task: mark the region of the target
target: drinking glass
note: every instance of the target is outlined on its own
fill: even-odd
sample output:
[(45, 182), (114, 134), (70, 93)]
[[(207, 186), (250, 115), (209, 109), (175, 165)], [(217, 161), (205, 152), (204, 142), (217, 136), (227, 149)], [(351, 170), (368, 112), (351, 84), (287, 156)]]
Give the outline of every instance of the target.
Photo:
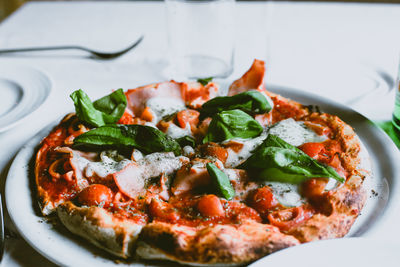
[(400, 150), (400, 66), (399, 64), (397, 79), (395, 85), (395, 103), (391, 121), (382, 121), (374, 122), (385, 131), (397, 146)]
[(234, 52), (234, 16), (235, 0), (165, 0), (167, 11), (168, 35), (170, 68), (171, 74), (175, 79), (189, 79), (213, 77), (220, 78), (225, 78), (231, 74), (233, 70)]
[(399, 66), (396, 84), (395, 91), (396, 89), (395, 103), (394, 110), (392, 116), (392, 123), (398, 137), (399, 136), (400, 138), (400, 66)]

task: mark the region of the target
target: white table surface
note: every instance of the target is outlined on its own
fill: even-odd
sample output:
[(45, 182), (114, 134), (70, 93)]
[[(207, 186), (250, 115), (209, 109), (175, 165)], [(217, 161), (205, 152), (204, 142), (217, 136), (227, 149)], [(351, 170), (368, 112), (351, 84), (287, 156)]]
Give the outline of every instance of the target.
[[(105, 94), (114, 88), (130, 88), (152, 82), (169, 79), (166, 73), (167, 60), (165, 56), (167, 52), (165, 11), (163, 2), (65, 2), (47, 3), (34, 2), (25, 5), (0, 24), (0, 48), (20, 47), (37, 45), (80, 44), (103, 50), (111, 50), (125, 47), (143, 32), (145, 39), (139, 47), (120, 58), (110, 61), (94, 60), (79, 52), (55, 52), (0, 56), (0, 64), (20, 64), (40, 68), (49, 75), (53, 83), (53, 90), (47, 102), (24, 123), (5, 133), (0, 133), (0, 170), (2, 190), (4, 194), (4, 181), (13, 158), (21, 146), (42, 128), (58, 119), (73, 108), (71, 102), (66, 100), (72, 91), (82, 88), (94, 99)], [(363, 76), (365, 69), (374, 72), (379, 71), (387, 76), (392, 83), (396, 73), (400, 46), (400, 5), (379, 4), (309, 3), (274, 3), (272, 12), (268, 11), (265, 3), (241, 3), (237, 4), (235, 69), (230, 79), (237, 77), (247, 69), (255, 57), (264, 59), (268, 56), (268, 82), (292, 87), (330, 97), (344, 103), (350, 102), (349, 96), (361, 94), (370, 86)], [(52, 266), (52, 264), (36, 252), (18, 236), (8, 238), (3, 266)], [(367, 97), (359, 103), (354, 104), (355, 108), (372, 119), (389, 119), (393, 106), (393, 89), (391, 93)], [(7, 220), (7, 227), (13, 231), (15, 227)]]

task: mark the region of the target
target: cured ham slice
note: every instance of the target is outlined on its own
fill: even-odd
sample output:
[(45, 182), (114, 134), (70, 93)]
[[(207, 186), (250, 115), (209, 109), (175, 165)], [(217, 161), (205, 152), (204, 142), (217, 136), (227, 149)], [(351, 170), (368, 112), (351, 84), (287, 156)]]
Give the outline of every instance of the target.
[(242, 77), (235, 81), (230, 85), (228, 95), (230, 96), (234, 95), (250, 90), (257, 90), (261, 92), (265, 91), (264, 79), (265, 75), (265, 66), (264, 61), (255, 59), (251, 67)]
[(128, 164), (125, 168), (120, 171), (113, 174), (114, 180), (121, 192), (130, 197), (133, 198), (143, 193), (145, 186), (145, 180), (143, 177), (143, 170), (137, 163), (131, 162), (133, 163)]
[(132, 162), (127, 165), (121, 170), (113, 174), (112, 176), (120, 191), (132, 198), (142, 195), (146, 186), (151, 178), (163, 175), (169, 175), (181, 168), (182, 164), (189, 160), (185, 157), (175, 157), (173, 153), (169, 152), (170, 153), (153, 153), (146, 156), (137, 162)]
[(219, 87), (216, 83), (210, 82), (206, 85), (205, 86), (198, 82), (190, 82), (186, 83), (182, 83), (182, 84), (184, 95), (185, 104), (191, 108), (200, 108), (204, 103), (213, 98), (217, 96), (219, 88)]
[(128, 103), (128, 107), (133, 113), (137, 118), (141, 115), (146, 106), (146, 102), (150, 99), (154, 97), (163, 97), (183, 99), (182, 88), (182, 84), (174, 81), (165, 82), (152, 84), (137, 88), (128, 90), (125, 94), (127, 98)]

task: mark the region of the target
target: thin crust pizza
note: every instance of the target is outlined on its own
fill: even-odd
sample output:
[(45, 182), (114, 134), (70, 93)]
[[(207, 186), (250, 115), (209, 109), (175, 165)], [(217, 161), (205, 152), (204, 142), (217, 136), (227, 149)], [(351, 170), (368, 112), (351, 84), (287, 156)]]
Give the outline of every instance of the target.
[(124, 91), (120, 89), (93, 102), (81, 89), (71, 95), (76, 112), (69, 114), (43, 139), (36, 155), (35, 176), (39, 203), (44, 216), (55, 213), (66, 228), (112, 254), (122, 258), (138, 257), (142, 259), (166, 260), (192, 265), (243, 265), (281, 249), (316, 240), (342, 237), (347, 234), (362, 209), (366, 199), (362, 181), (372, 174), (362, 161), (361, 153), (366, 153), (353, 129), (336, 116), (324, 113), (312, 106), (306, 106), (266, 90), (264, 84), (265, 67), (263, 61), (255, 60), (252, 66), (242, 77), (231, 84), (227, 96), (219, 95), (219, 86), (209, 78), (192, 82), (162, 82)]

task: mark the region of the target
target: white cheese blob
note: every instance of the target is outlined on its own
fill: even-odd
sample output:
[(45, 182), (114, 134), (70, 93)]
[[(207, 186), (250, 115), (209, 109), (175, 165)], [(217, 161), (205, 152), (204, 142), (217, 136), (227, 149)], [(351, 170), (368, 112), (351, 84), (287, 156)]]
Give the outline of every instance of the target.
[(329, 191), (335, 188), (339, 185), (339, 183), (336, 179), (330, 178), (329, 177), (328, 183), (326, 185), (324, 190)]
[(182, 128), (178, 126), (173, 123), (170, 123), (166, 132), (166, 134), (175, 139), (180, 138), (186, 136), (192, 136), (191, 128), (189, 124), (190, 123), (187, 123), (185, 128)]
[(223, 172), (226, 174), (230, 181), (236, 181), (238, 182), (240, 178), (237, 173), (234, 169), (223, 169)]
[(183, 155), (186, 156), (190, 156), (194, 154), (195, 152), (194, 148), (193, 148), (190, 146), (187, 146), (183, 147)]
[(167, 116), (173, 114), (186, 108), (185, 105), (184, 101), (181, 99), (170, 97), (154, 97), (147, 100), (146, 105), (148, 107), (152, 110), (154, 117), (152, 121), (152, 123), (156, 124), (165, 116)]
[(182, 156), (176, 157), (173, 152), (157, 152), (145, 156), (145, 157), (138, 161), (139, 166), (143, 171), (143, 176), (149, 178), (158, 176), (163, 173), (168, 175), (179, 169), (182, 165), (182, 161), (188, 161), (188, 159)]
[(139, 161), (139, 160), (143, 159), (144, 155), (143, 154), (140, 150), (134, 148), (131, 155), (131, 159), (135, 161)]
[(100, 154), (100, 161), (91, 161), (83, 157), (77, 152), (73, 151), (73, 156), (79, 170), (87, 177), (92, 177), (95, 175), (101, 178), (105, 178), (109, 175), (113, 173), (117, 172), (123, 169), (131, 160), (126, 159), (120, 155), (118, 155), (116, 151), (105, 151)]
[(252, 154), (251, 152), (257, 148), (266, 138), (269, 135), (264, 131), (261, 135), (255, 138), (249, 139), (233, 139), (226, 142), (223, 142), (223, 144), (229, 143), (229, 141), (233, 141), (236, 142), (243, 144), (243, 146), (239, 152), (236, 152), (229, 148), (228, 149), (228, 156), (225, 165), (227, 167), (232, 168), (236, 167), (249, 158)]
[(304, 198), (300, 195), (299, 190), (299, 185), (292, 184), (288, 183), (274, 182), (265, 182), (265, 185), (268, 185), (272, 190), (277, 200), (283, 205), (289, 207), (294, 207), (302, 205), (304, 202)]
[(289, 119), (283, 120), (275, 124), (269, 129), (269, 133), (277, 136), (293, 146), (299, 146), (305, 143), (312, 142), (321, 142), (325, 141), (328, 137), (318, 135), (312, 130), (307, 127), (304, 123), (300, 121), (296, 121), (290, 117)]
[[(87, 177), (91, 177), (96, 176), (100, 178), (105, 178), (109, 175), (123, 170), (132, 161), (123, 157), (123, 156), (117, 154), (116, 151), (105, 151), (100, 154), (100, 161), (91, 161), (81, 156), (77, 152), (73, 152), (74, 160), (78, 169)], [(163, 173), (168, 175), (181, 168), (182, 162), (189, 161), (188, 158), (181, 156), (177, 157), (171, 152), (158, 152), (147, 155), (143, 157), (139, 151), (134, 152), (135, 156), (137, 156), (136, 162), (141, 170), (137, 173), (140, 173), (143, 179), (159, 176)]]

